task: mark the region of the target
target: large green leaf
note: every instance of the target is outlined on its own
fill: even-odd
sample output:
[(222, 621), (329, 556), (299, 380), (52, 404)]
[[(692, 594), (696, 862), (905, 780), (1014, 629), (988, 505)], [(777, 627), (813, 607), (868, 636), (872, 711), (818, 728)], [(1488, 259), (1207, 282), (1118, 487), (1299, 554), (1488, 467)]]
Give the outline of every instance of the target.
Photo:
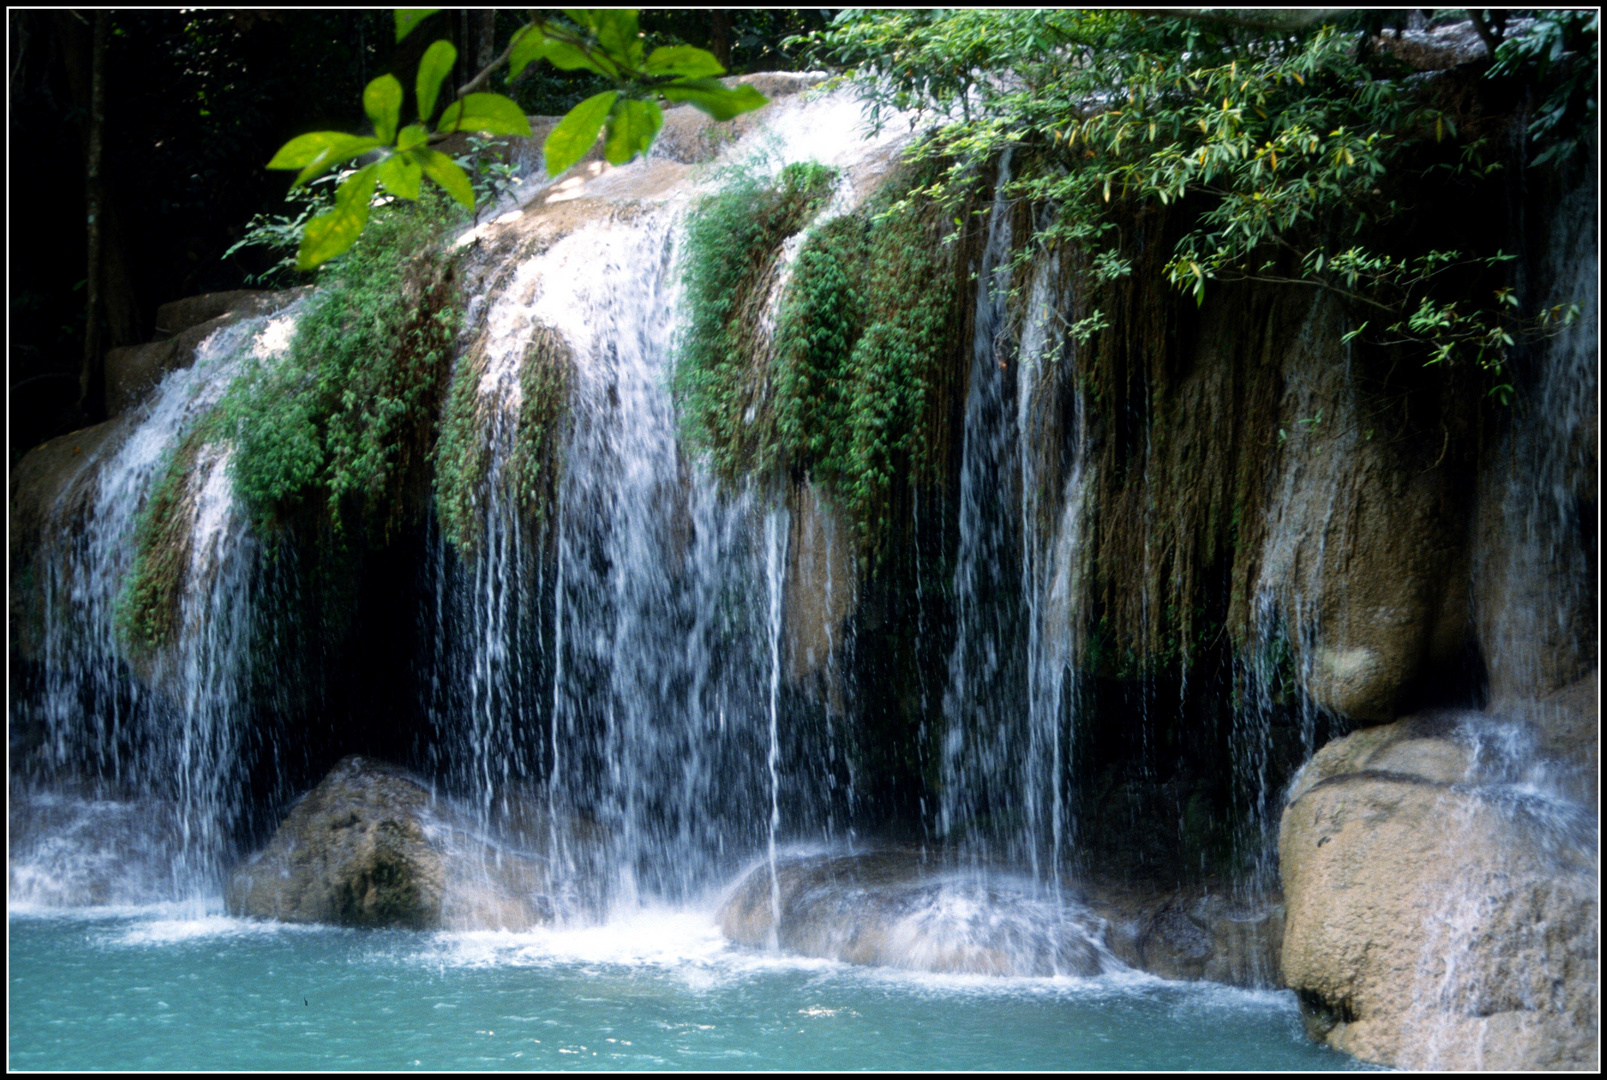
[(302, 169), (291, 186), (297, 187), (330, 168), (383, 145), (378, 139), (351, 135), (346, 133), (325, 131), (300, 135), (284, 145), (267, 165), (269, 169)]
[(608, 121), (608, 130), (605, 142), (605, 159), (612, 164), (622, 165), (647, 152), (663, 124), (662, 111), (656, 103), (631, 99), (621, 99), (614, 107)]
[(450, 72), (457, 59), (457, 50), (449, 41), (437, 40), (427, 49), (419, 64), (416, 79), (416, 91), (420, 123), (427, 123), (434, 111), (442, 82)]
[(503, 95), (488, 93), (473, 93), (452, 104), (443, 114), (437, 131), (476, 131), (493, 135), (532, 135), (528, 119), (518, 104)]
[(372, 80), (363, 91), (363, 102), (365, 111), (374, 125), (376, 136), (383, 143), (390, 143), (394, 138), (399, 122), (403, 91), (401, 84), (394, 76), (387, 74)]
[(312, 219), (305, 228), (297, 259), (298, 270), (310, 270), (349, 249), (363, 231), (378, 178), (379, 166), (371, 165), (354, 173), (337, 190), (335, 208)]
[(545, 58), (550, 43), (538, 24), (531, 22), (517, 31), (511, 43), (512, 47), (509, 56), (510, 69), (509, 74), (510, 79), (518, 76), (528, 64), (536, 60)]
[(419, 198), (422, 169), (413, 152), (404, 152), (390, 156), (378, 165), (378, 179), (388, 192), (399, 197), (412, 200)]
[(420, 165), (423, 172), (449, 193), (454, 199), (467, 208), (472, 209), (475, 204), (471, 181), (460, 167), (443, 153), (425, 148), (419, 148), (408, 152)]
[(661, 87), (660, 91), (668, 100), (689, 103), (718, 121), (724, 121), (766, 104), (768, 99), (750, 85), (742, 84), (728, 89), (713, 77), (681, 80)]
[(395, 9), (396, 42), (400, 42), (425, 19), (434, 14), (441, 9)]
[(396, 149), (404, 151), (426, 143), (428, 138), (428, 129), (421, 123), (415, 123), (404, 128), (397, 134)]
[(550, 133), (544, 144), (544, 159), (549, 176), (556, 176), (568, 169), (587, 153), (593, 145), (615, 101), (619, 96), (619, 91), (608, 91), (589, 98), (573, 108)]
[(648, 73), (658, 75), (675, 75), (695, 79), (724, 74), (725, 69), (711, 52), (688, 45), (659, 46), (647, 57), (645, 69)]
[(549, 63), (563, 70), (574, 70), (583, 69), (611, 77), (617, 74), (617, 69), (604, 58), (599, 61), (575, 45), (556, 39), (548, 39), (544, 54)]
[(621, 68), (638, 67), (641, 61), (642, 45), (638, 28), (638, 13), (636, 9), (601, 9), (596, 12), (594, 23), (599, 44)]

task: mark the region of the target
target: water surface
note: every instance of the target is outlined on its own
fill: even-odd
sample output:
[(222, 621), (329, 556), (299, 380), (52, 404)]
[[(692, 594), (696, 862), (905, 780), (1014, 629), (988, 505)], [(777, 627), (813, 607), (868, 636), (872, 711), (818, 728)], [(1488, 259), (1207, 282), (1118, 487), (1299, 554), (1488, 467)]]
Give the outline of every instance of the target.
[(1350, 1059), (1306, 1041), (1292, 994), (1245, 991), (1124, 974), (1088, 979), (1007, 979), (906, 974), (738, 949), (722, 940), (708, 911), (651, 912), (603, 927), (527, 934), (434, 934), (296, 927), (228, 918), (210, 908), (169, 906), (13, 913), (9, 919), (10, 1067), (22, 1069), (1190, 1069), (1333, 1069), (1353, 1066)]

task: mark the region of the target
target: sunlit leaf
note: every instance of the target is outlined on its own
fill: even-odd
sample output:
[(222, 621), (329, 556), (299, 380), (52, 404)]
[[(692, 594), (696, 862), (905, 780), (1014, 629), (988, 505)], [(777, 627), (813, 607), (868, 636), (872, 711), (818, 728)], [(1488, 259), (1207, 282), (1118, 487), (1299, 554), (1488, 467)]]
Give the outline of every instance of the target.
[(538, 25), (531, 22), (517, 31), (511, 43), (512, 47), (509, 56), (509, 78), (518, 77), (529, 63), (546, 57), (549, 41)]
[(475, 131), (492, 135), (512, 135), (531, 136), (531, 131), (527, 117), (517, 103), (502, 95), (489, 93), (473, 93), (454, 103), (445, 110), (438, 126), (437, 131)]
[(298, 187), (330, 168), (383, 145), (378, 139), (327, 131), (306, 134), (293, 139), (280, 148), (268, 165), (268, 169), (302, 169), (291, 186)]
[(449, 41), (438, 40), (427, 49), (419, 64), (416, 79), (416, 90), (419, 120), (425, 123), (434, 112), (441, 85), (452, 69), (457, 59), (457, 50)]
[(672, 101), (689, 103), (718, 121), (724, 121), (767, 104), (768, 99), (750, 85), (742, 84), (729, 89), (714, 78), (678, 80), (659, 89), (664, 97)]
[(379, 181), (389, 193), (410, 200), (417, 200), (420, 192), (422, 168), (412, 154), (403, 152), (387, 158), (377, 166)]
[(548, 136), (544, 145), (544, 159), (549, 176), (557, 176), (572, 166), (592, 148), (615, 101), (619, 96), (618, 91), (608, 91), (589, 98), (570, 110)]
[(396, 145), (399, 150), (407, 150), (425, 143), (428, 138), (428, 130), (420, 123), (416, 123), (403, 128), (398, 134)]
[(441, 9), (395, 9), (396, 42), (400, 42), (406, 38), (417, 25)]
[(658, 75), (675, 75), (694, 79), (724, 74), (726, 70), (712, 53), (689, 45), (659, 46), (646, 58), (645, 69), (648, 73)]
[(335, 208), (308, 221), (296, 259), (298, 269), (305, 271), (313, 269), (348, 250), (361, 234), (369, 213), (370, 203), (377, 183), (379, 166), (371, 165), (354, 173), (337, 190)]
[(394, 138), (399, 122), (403, 91), (401, 84), (394, 76), (387, 74), (371, 81), (364, 90), (363, 99), (364, 108), (375, 128), (376, 137), (383, 143), (390, 143)]
[(474, 196), (471, 182), (462, 169), (446, 155), (431, 149), (421, 148), (408, 152), (419, 164), (424, 174), (432, 179), (465, 208), (472, 209), (474, 205)]
[(663, 122), (662, 112), (656, 103), (630, 99), (623, 99), (616, 103), (608, 120), (605, 144), (605, 158), (610, 164), (623, 165), (649, 150)]

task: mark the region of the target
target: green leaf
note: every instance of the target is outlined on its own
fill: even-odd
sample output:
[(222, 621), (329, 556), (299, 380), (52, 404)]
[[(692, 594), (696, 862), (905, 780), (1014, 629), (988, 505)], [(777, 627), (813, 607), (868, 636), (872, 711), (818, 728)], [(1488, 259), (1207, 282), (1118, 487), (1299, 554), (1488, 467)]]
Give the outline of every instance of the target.
[(550, 42), (538, 24), (530, 23), (517, 31), (512, 42), (512, 47), (509, 57), (510, 70), (509, 78), (517, 77), (529, 63), (546, 57)]
[(718, 121), (724, 121), (766, 104), (768, 99), (750, 85), (744, 84), (729, 89), (713, 78), (679, 80), (660, 88), (662, 95), (670, 101), (689, 103)]
[(378, 165), (377, 177), (387, 191), (396, 196), (410, 200), (415, 200), (419, 197), (422, 169), (413, 153), (406, 152), (388, 157)]
[(450, 72), (457, 58), (457, 50), (449, 41), (438, 40), (427, 49), (419, 64), (416, 79), (416, 90), (419, 120), (426, 123), (434, 111), (442, 82)]
[(428, 138), (428, 129), (421, 123), (416, 123), (408, 126), (398, 133), (396, 144), (398, 150), (407, 150), (425, 143)]
[(441, 9), (395, 9), (396, 42), (401, 42), (420, 23)]
[(544, 159), (549, 176), (557, 176), (573, 165), (591, 149), (618, 95), (619, 91), (608, 91), (592, 96), (571, 109), (547, 137), (544, 146)]
[(326, 131), (299, 136), (282, 146), (266, 167), (270, 169), (302, 169), (291, 186), (297, 187), (332, 167), (383, 145), (378, 139)]
[(642, 47), (638, 25), (638, 13), (636, 9), (601, 9), (594, 12), (595, 25), (599, 44), (622, 69), (636, 67), (640, 62)]
[(365, 111), (374, 125), (377, 138), (383, 143), (390, 143), (394, 138), (398, 126), (403, 93), (401, 85), (394, 76), (387, 74), (371, 81), (364, 90), (363, 101)]
[(645, 69), (649, 74), (664, 75), (676, 75), (694, 79), (725, 74), (725, 69), (711, 52), (688, 45), (656, 47), (646, 60)]
[(444, 154), (431, 149), (419, 148), (408, 152), (422, 167), (423, 173), (432, 179), (457, 201), (467, 208), (472, 209), (474, 205), (473, 189), (468, 177), (459, 166)]
[(663, 122), (662, 112), (658, 105), (652, 102), (629, 99), (621, 99), (616, 103), (608, 120), (608, 129), (605, 145), (605, 158), (610, 164), (623, 165), (649, 150)]
[(556, 39), (549, 39), (546, 44), (544, 55), (548, 62), (563, 70), (572, 70), (583, 69), (611, 77), (617, 73), (596, 62), (589, 54), (573, 44)]
[(476, 131), (493, 135), (532, 135), (528, 119), (518, 104), (503, 95), (488, 93), (473, 93), (454, 103), (444, 112), (437, 131)]
[(334, 209), (310, 220), (305, 228), (297, 259), (297, 268), (304, 271), (310, 270), (348, 250), (361, 234), (366, 221), (378, 178), (379, 166), (371, 165), (353, 174), (338, 189)]

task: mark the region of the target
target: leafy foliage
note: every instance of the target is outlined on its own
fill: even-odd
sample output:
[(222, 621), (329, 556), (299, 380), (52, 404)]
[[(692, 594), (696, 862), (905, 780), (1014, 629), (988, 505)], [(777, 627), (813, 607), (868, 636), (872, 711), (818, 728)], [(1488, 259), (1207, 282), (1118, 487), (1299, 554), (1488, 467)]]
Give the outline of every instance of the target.
[[(422, 178), (426, 176), (471, 211), (476, 203), (472, 184), (458, 163), (428, 145), (459, 132), (531, 136), (528, 120), (517, 102), (501, 94), (471, 91), (505, 60), (514, 79), (539, 59), (563, 70), (585, 70), (613, 81), (618, 88), (593, 95), (570, 110), (548, 135), (543, 149), (547, 173), (554, 177), (576, 164), (604, 133), (604, 156), (612, 164), (621, 165), (648, 151), (664, 121), (657, 99), (689, 103), (722, 122), (765, 104), (767, 99), (750, 85), (726, 87), (715, 78), (726, 70), (710, 52), (687, 45), (664, 45), (647, 54), (635, 9), (568, 9), (564, 19), (537, 18), (516, 31), (502, 57), (464, 87), (441, 114), (433, 133), (428, 127), (440, 96), (441, 84), (457, 62), (457, 49), (447, 40), (433, 42), (420, 59), (416, 79), (417, 122), (402, 128), (403, 87), (392, 74), (373, 79), (363, 91), (363, 106), (374, 128), (372, 138), (325, 130), (301, 135), (282, 146), (267, 165), (269, 169), (299, 170), (293, 188), (353, 159), (377, 153), (381, 156), (348, 176), (336, 192), (334, 208), (306, 222), (297, 259), (298, 269), (309, 270), (345, 252), (362, 233), (377, 186), (402, 199), (418, 199)], [(398, 44), (439, 9), (396, 9), (395, 37)]]
[(451, 265), (439, 242), (452, 216), (436, 199), (413, 207), (393, 207), (377, 215), (374, 226), (309, 301), (285, 356), (247, 371), (230, 390), (224, 401), (223, 435), (236, 441), (233, 466), (236, 491), (260, 528), (270, 526), (303, 504), (323, 504), (338, 528), (345, 508), (356, 507), (385, 529), (394, 526), (403, 510), (402, 489), (410, 469), (424, 458), (460, 315)]
[(786, 239), (800, 231), (825, 203), (835, 178), (834, 171), (813, 163), (789, 164), (771, 184), (750, 171), (737, 171), (722, 190), (702, 200), (687, 227), (684, 278), (689, 318), (674, 379), (689, 440), (711, 453), (716, 474), (730, 480), (749, 472), (764, 474), (776, 467), (778, 446), (767, 357), (760, 355), (760, 321), (777, 268), (776, 256)]
[[(1389, 181), (1409, 162), (1414, 170), (1444, 169), (1463, 182), (1476, 183), (1502, 166), (1486, 159), (1486, 139), (1459, 136), (1455, 111), (1441, 106), (1397, 61), (1358, 47), (1358, 34), (1329, 24), (1303, 29), (1255, 29), (1205, 18), (1159, 17), (1127, 11), (1044, 11), (844, 12), (816, 42), (821, 56), (850, 68), (877, 118), (897, 109), (926, 107), (946, 121), (921, 152), (954, 163), (927, 194), (953, 200), (1006, 145), (1017, 145), (1026, 164), (1007, 192), (1054, 210), (1035, 238), (1039, 245), (1071, 243), (1091, 252), (1096, 286), (1129, 273), (1131, 223), (1142, 213), (1182, 204), (1187, 222), (1162, 270), (1168, 281), (1202, 301), (1209, 281), (1266, 280), (1317, 286), (1339, 294), (1392, 344), (1409, 346), (1432, 363), (1472, 362), (1497, 376), (1516, 337), (1532, 330), (1504, 299), (1500, 250), (1389, 250), (1387, 234), (1406, 220), (1411, 208)], [(1097, 307), (1080, 329), (1085, 337), (1102, 325)]]
[(215, 430), (218, 413), (213, 412), (179, 440), (157, 472), (159, 478), (135, 524), (131, 572), (119, 597), (116, 615), (120, 636), (137, 651), (160, 649), (172, 642), (178, 628), (181, 595), (190, 561), (193, 511), (191, 479), (200, 451)]
[(900, 199), (909, 186), (894, 186), (858, 212), (824, 222), (804, 240), (780, 301), (773, 337), (761, 333), (760, 320), (779, 276), (778, 253), (786, 238), (802, 229), (823, 203), (834, 174), (819, 165), (791, 165), (770, 185), (744, 174), (700, 206), (688, 229), (686, 272), (690, 322), (675, 375), (690, 439), (711, 452), (716, 472), (727, 479), (785, 471), (812, 476), (847, 512), (868, 552), (875, 552), (887, 534), (896, 481), (934, 479), (943, 446), (938, 430), (943, 403), (935, 392), (952, 335), (955, 309), (940, 221)]

